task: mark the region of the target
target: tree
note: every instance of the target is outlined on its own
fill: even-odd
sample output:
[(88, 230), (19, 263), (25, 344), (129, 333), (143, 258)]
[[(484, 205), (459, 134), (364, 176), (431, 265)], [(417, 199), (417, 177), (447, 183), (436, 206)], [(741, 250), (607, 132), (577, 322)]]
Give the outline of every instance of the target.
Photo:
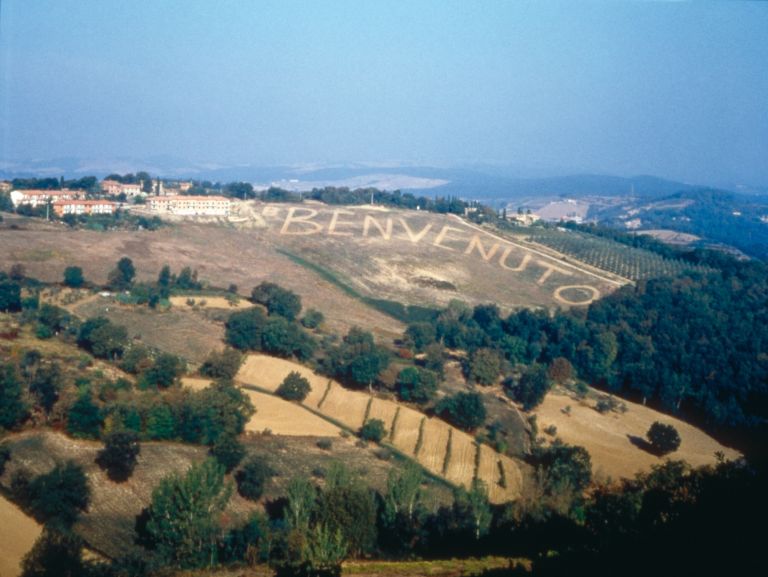
[(35, 398), (37, 402), (47, 415), (50, 413), (59, 397), (59, 391), (61, 387), (61, 370), (58, 364), (54, 363), (49, 365), (44, 365), (38, 368), (32, 376), (29, 385), (29, 390)]
[(226, 348), (220, 352), (212, 351), (203, 363), (199, 371), (201, 375), (216, 379), (220, 379), (231, 380), (235, 378), (243, 361), (243, 355), (237, 350), (230, 348)]
[(332, 352), (332, 362), (336, 375), (343, 379), (356, 385), (367, 385), (370, 390), (378, 375), (389, 365), (389, 357), (385, 350), (375, 344), (372, 333), (353, 326), (348, 333), (340, 347)]
[(406, 328), (405, 335), (407, 341), (412, 344), (414, 350), (421, 353), (425, 348), (427, 346), (435, 342), (436, 336), (435, 326), (431, 323), (425, 322), (420, 322), (416, 323), (412, 323)]
[(296, 324), (281, 316), (269, 317), (264, 327), (261, 340), (261, 349), (276, 355), (284, 357), (296, 356), (299, 360), (305, 360), (311, 357), (315, 348), (315, 341)]
[(224, 469), (211, 458), (202, 463), (193, 465), (184, 476), (174, 473), (160, 481), (153, 493), (147, 517), (146, 530), (160, 556), (173, 566), (181, 568), (212, 567), (216, 559), (217, 543), (221, 530), (218, 519), (229, 499), (231, 487), (224, 482)]
[(67, 417), (67, 430), (72, 436), (80, 438), (98, 438), (103, 421), (99, 407), (93, 403), (90, 391), (86, 389), (81, 392), (78, 398), (69, 410)]
[(125, 327), (111, 323), (106, 317), (97, 317), (99, 318), (89, 319), (81, 325), (78, 335), (77, 344), (93, 353), (96, 357), (114, 359), (122, 354), (125, 347), (128, 341), (128, 334)]
[(165, 404), (158, 404), (151, 407), (148, 413), (147, 418), (146, 433), (148, 438), (154, 440), (168, 440), (175, 437), (175, 422), (173, 414), (170, 407)]
[(324, 319), (323, 313), (314, 309), (308, 309), (305, 313), (301, 320), (301, 324), (306, 328), (310, 329), (314, 329), (318, 327), (323, 323)]
[(63, 465), (56, 465), (49, 473), (38, 476), (31, 481), (27, 489), (27, 505), (31, 513), (41, 523), (57, 522), (69, 528), (74, 523), (81, 512), (86, 511), (90, 500), (90, 490), (86, 476), (81, 466), (71, 460)]
[(174, 355), (167, 353), (161, 353), (156, 359), (152, 366), (142, 374), (139, 384), (141, 388), (167, 388), (176, 383), (177, 379), (182, 375), (186, 367), (183, 359)]
[(235, 475), (238, 493), (245, 498), (253, 501), (257, 501), (261, 497), (268, 482), (275, 475), (275, 471), (271, 468), (266, 460), (261, 457), (251, 457), (245, 464)]
[(0, 312), (15, 312), (20, 311), (22, 307), (21, 302), (21, 288), (19, 284), (10, 280), (6, 280), (0, 277)]
[(122, 257), (118, 262), (115, 269), (110, 272), (108, 276), (108, 285), (114, 290), (125, 290), (130, 288), (135, 276), (135, 269), (131, 259), (127, 257)]
[(140, 450), (137, 433), (129, 431), (117, 431), (108, 435), (104, 442), (104, 447), (99, 453), (96, 459), (96, 463), (107, 472), (108, 477), (115, 482), (121, 482), (127, 480), (131, 475), (135, 467)]
[(652, 452), (660, 456), (666, 455), (675, 451), (679, 448), (681, 441), (679, 434), (674, 426), (656, 421), (650, 427), (647, 433), (647, 437), (651, 447)]
[(262, 335), (267, 319), (263, 312), (256, 308), (235, 312), (230, 315), (226, 323), (226, 328), (225, 337), (228, 344), (237, 349), (244, 350), (261, 350), (262, 344)]
[(65, 269), (63, 276), (63, 281), (66, 286), (73, 288), (78, 288), (82, 287), (85, 283), (85, 281), (81, 267), (75, 266), (70, 266)]
[(571, 363), (564, 357), (556, 357), (550, 364), (548, 370), (548, 375), (551, 380), (559, 384), (563, 384), (571, 379), (573, 375), (573, 368)]
[(584, 491), (592, 479), (591, 458), (588, 452), (583, 447), (567, 445), (557, 439), (550, 447), (536, 449), (533, 456), (537, 464), (537, 469), (543, 472), (546, 492), (551, 495), (559, 495), (568, 492), (577, 495)]
[(437, 391), (437, 376), (431, 371), (417, 367), (406, 367), (400, 371), (397, 377), (396, 383), (398, 395), (400, 399), (407, 402), (426, 403), (433, 399)]
[(6, 364), (0, 364), (0, 428), (5, 429), (13, 429), (23, 422), (29, 415), (29, 410), (27, 405), (23, 399), (23, 394), (22, 387), (15, 368), (11, 363)]
[(472, 352), (469, 359), (468, 375), (469, 379), (474, 381), (481, 385), (491, 385), (496, 381), (501, 371), (501, 358), (497, 352), (488, 348), (479, 348)]
[(251, 298), (252, 302), (266, 306), (270, 315), (278, 315), (292, 321), (300, 312), (302, 307), (301, 302), (301, 298), (293, 292), (276, 284), (267, 282), (263, 282), (252, 290)]
[(302, 402), (311, 390), (310, 382), (297, 371), (291, 371), (285, 378), (275, 393), (286, 400)]
[(461, 429), (467, 431), (471, 431), (482, 425), (486, 417), (486, 410), (481, 397), (478, 393), (470, 392), (462, 392), (442, 398), (435, 408), (436, 413), (452, 424)]
[(225, 468), (225, 472), (229, 473), (237, 466), (245, 455), (245, 448), (235, 435), (229, 433), (225, 433), (218, 436), (210, 448), (210, 455), (215, 458), (217, 462)]
[(526, 368), (517, 384), (508, 381), (504, 384), (508, 394), (518, 402), (522, 404), (524, 410), (528, 411), (539, 405), (542, 401), (551, 387), (551, 382), (549, 378), (546, 366), (536, 363)]
[(469, 532), (476, 541), (482, 536), (488, 533), (492, 518), (487, 489), (482, 481), (475, 480), (470, 490), (460, 489), (456, 492), (453, 508), (453, 515), (459, 525)]
[(358, 435), (365, 441), (372, 441), (378, 443), (386, 436), (387, 432), (383, 421), (379, 419), (368, 419), (361, 428)]
[(170, 291), (173, 280), (170, 267), (166, 263), (162, 268), (158, 276), (157, 285), (159, 292), (160, 298), (168, 298), (170, 295)]
[(54, 526), (45, 526), (43, 530), (30, 551), (26, 553), (21, 563), (22, 569), (21, 577), (83, 577), (89, 574), (87, 565), (82, 556), (83, 542), (74, 532)]

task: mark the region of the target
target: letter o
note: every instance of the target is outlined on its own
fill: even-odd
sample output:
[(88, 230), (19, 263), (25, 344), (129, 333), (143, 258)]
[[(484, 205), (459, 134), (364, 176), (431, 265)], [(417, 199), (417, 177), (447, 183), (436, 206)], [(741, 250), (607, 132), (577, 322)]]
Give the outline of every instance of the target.
[[(553, 296), (557, 301), (570, 306), (581, 306), (589, 304), (593, 302), (601, 296), (599, 290), (592, 286), (588, 285), (565, 285), (557, 288), (554, 292)], [(562, 296), (562, 292), (570, 289), (585, 290), (590, 292), (592, 296), (586, 300), (580, 301), (574, 301)]]

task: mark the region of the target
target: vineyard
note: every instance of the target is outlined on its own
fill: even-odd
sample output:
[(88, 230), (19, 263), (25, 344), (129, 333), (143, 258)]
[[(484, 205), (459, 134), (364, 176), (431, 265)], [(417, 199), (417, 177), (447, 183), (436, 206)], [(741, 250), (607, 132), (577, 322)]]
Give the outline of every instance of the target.
[(669, 259), (651, 251), (626, 245), (607, 239), (572, 230), (536, 227), (532, 229), (527, 240), (553, 249), (584, 263), (633, 281), (648, 279), (655, 277), (676, 275), (686, 270), (709, 272), (708, 268), (686, 262), (681, 259)]

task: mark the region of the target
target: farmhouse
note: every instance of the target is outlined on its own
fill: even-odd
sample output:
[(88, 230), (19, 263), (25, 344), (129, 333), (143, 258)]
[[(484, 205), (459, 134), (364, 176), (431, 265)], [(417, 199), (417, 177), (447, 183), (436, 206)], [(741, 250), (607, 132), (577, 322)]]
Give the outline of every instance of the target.
[(102, 191), (106, 194), (112, 196), (116, 196), (124, 193), (127, 197), (132, 197), (143, 194), (141, 188), (141, 184), (130, 184), (122, 183), (112, 180), (104, 180), (101, 184)]
[(227, 198), (220, 196), (188, 196), (178, 195), (176, 196), (166, 196), (152, 197), (149, 201), (150, 209), (155, 212), (166, 213), (185, 216), (229, 216), (231, 201)]
[(44, 206), (49, 202), (54, 202), (62, 200), (70, 200), (78, 198), (82, 193), (79, 191), (75, 191), (67, 189), (57, 190), (40, 190), (32, 189), (30, 190), (13, 190), (10, 194), (12, 202), (16, 208), (21, 205), (28, 205), (34, 208), (40, 206)]
[(72, 200), (58, 200), (53, 203), (53, 209), (56, 215), (61, 216), (70, 214), (75, 215), (87, 215), (106, 214), (110, 215), (114, 213), (117, 207), (117, 203), (103, 200), (81, 200), (76, 199)]

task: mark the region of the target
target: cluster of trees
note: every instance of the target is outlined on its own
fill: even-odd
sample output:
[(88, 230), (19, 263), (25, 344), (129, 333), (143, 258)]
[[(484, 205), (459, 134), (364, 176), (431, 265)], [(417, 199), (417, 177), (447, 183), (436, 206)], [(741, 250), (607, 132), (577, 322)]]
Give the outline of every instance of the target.
[(543, 311), (522, 310), (503, 317), (495, 305), (468, 306), (454, 301), (434, 321), (409, 325), (404, 340), (418, 353), (435, 343), (469, 352), (466, 373), (478, 383), (491, 382), (515, 364), (533, 365), (519, 377), (504, 382), (510, 394), (529, 408), (539, 402), (552, 382), (552, 370), (559, 374), (571, 372), (593, 385), (693, 417), (711, 426), (751, 427), (764, 425), (768, 416), (768, 360), (763, 353), (763, 343), (768, 341), (768, 267), (763, 263), (708, 257), (711, 264), (718, 262), (720, 270), (709, 273), (686, 273), (676, 278), (662, 278), (639, 282), (591, 304), (587, 310), (574, 310), (551, 315)]

